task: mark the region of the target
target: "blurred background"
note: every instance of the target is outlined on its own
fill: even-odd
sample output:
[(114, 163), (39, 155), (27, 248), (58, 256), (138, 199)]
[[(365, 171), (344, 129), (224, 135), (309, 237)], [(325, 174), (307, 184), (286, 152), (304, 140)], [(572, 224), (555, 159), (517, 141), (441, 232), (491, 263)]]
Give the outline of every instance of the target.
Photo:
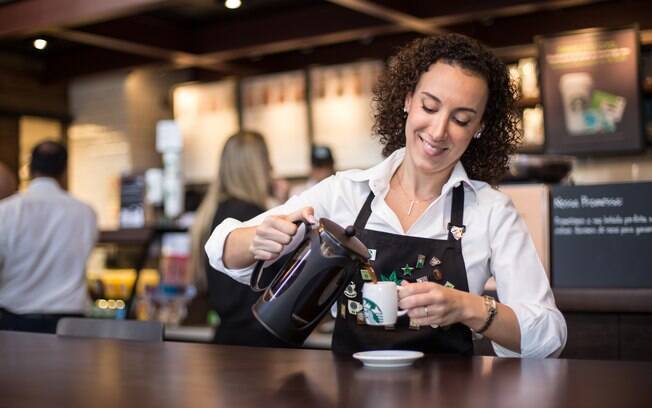
[[(220, 152), (227, 137), (242, 128), (260, 130), (268, 143), (274, 176), (292, 186), (306, 181), (310, 170), (310, 146), (318, 143), (332, 148), (336, 170), (369, 167), (381, 161), (380, 146), (372, 136), (371, 97), (375, 80), (396, 48), (415, 38), (442, 32), (457, 32), (476, 38), (492, 48), (508, 65), (520, 92), (519, 106), (524, 138), (503, 185), (525, 217), (547, 271), (551, 270), (550, 186), (652, 181), (652, 8), (646, 0), (476, 0), (449, 2), (386, 0), (51, 0), (0, 1), (0, 158), (17, 176), (21, 189), (28, 183), (27, 165), (32, 147), (44, 139), (63, 140), (70, 152), (68, 190), (96, 209), (101, 234), (88, 266), (89, 290), (95, 303), (88, 315), (120, 318), (158, 319), (171, 325), (210, 326), (220, 321), (200, 299), (189, 265), (192, 218), (217, 170)], [(608, 30), (633, 29), (637, 35), (636, 71), (630, 78), (640, 98), (637, 129), (631, 147), (562, 149), (543, 124), (563, 119), (547, 113), (542, 87), (542, 38), (589, 28)], [(198, 339), (209, 338), (199, 331)]]

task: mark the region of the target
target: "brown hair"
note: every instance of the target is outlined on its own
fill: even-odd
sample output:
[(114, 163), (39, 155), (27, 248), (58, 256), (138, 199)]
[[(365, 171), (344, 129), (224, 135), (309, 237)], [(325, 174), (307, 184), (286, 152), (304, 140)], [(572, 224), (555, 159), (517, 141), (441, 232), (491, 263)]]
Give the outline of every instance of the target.
[(433, 64), (439, 61), (452, 65), (458, 66), (479, 76), (487, 82), (489, 93), (486, 108), (482, 119), (483, 129), (481, 138), (473, 139), (460, 159), (470, 178), (487, 182), (494, 185), (502, 178), (507, 168), (510, 154), (514, 152), (521, 140), (521, 136), (517, 126), (516, 102), (517, 94), (516, 87), (511, 83), (507, 66), (487, 48), (471, 38), (458, 34), (443, 34), (415, 40), (403, 47), (390, 61), (374, 89), (373, 103), (375, 108), (374, 119), (374, 131), (384, 146), (383, 154), (387, 156), (396, 150), (405, 146), (405, 115), (403, 111), (406, 96), (414, 91), (421, 76)]

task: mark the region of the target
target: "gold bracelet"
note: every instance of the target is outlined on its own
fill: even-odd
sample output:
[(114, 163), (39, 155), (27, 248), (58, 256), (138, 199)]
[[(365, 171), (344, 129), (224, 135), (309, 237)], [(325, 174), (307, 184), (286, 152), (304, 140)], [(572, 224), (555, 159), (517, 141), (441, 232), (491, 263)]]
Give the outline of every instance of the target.
[(485, 331), (489, 328), (497, 314), (497, 310), (496, 301), (493, 297), (485, 295), (483, 297), (485, 306), (487, 310), (487, 317), (484, 324), (480, 329), (475, 332), (482, 335)]

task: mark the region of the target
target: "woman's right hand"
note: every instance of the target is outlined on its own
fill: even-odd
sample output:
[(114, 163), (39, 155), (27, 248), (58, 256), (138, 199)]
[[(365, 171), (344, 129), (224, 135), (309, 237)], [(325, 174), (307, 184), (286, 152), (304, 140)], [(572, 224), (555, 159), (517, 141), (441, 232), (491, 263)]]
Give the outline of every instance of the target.
[(314, 209), (311, 207), (305, 207), (295, 212), (284, 216), (274, 215), (266, 217), (262, 223), (256, 228), (254, 237), (249, 248), (250, 252), (256, 260), (270, 261), (278, 258), (284, 247), (291, 242), (292, 238), (296, 233), (299, 227), (293, 221), (304, 220), (312, 224), (316, 224), (316, 220), (314, 216)]

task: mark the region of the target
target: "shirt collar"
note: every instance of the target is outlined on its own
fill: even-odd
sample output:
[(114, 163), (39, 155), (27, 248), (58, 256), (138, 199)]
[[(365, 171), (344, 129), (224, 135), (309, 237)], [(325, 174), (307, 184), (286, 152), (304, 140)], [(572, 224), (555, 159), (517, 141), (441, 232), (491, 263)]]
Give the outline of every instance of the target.
[(62, 190), (60, 186), (57, 181), (52, 178), (48, 177), (37, 177), (32, 180), (29, 185), (27, 190), (31, 192), (38, 192), (36, 193), (45, 192), (61, 192)]
[[(403, 161), (405, 156), (405, 148), (400, 148), (395, 151), (383, 161), (376, 165), (366, 170), (357, 170), (342, 172), (343, 176), (353, 181), (360, 182), (368, 181), (371, 190), (377, 196), (382, 196), (388, 187), (390, 178)], [(469, 178), (461, 162), (458, 160), (448, 180), (444, 185), (442, 189), (442, 195), (447, 194), (452, 188), (464, 182), (474, 193), (477, 193), (476, 186)]]

